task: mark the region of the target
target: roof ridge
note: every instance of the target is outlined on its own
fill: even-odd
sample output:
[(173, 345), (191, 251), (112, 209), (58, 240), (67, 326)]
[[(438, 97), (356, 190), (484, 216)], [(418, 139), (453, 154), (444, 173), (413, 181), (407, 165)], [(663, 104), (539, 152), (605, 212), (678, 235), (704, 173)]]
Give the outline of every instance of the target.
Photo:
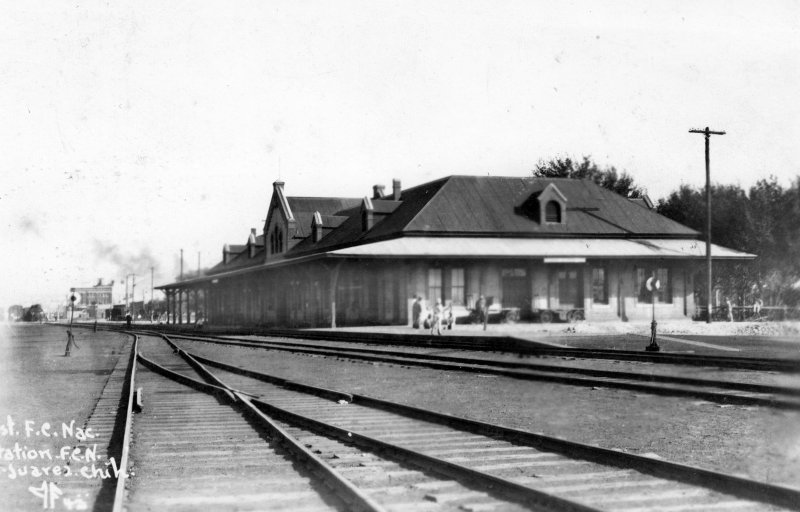
[(344, 199), (358, 201), (362, 198), (355, 197), (333, 196), (286, 196), (287, 199), (323, 199), (340, 200)]

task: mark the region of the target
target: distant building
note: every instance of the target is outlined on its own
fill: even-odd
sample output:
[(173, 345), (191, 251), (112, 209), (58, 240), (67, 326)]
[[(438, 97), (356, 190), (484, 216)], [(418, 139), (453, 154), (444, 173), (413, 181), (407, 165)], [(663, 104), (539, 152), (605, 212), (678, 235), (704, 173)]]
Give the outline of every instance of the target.
[(24, 314), (24, 307), (20, 305), (13, 305), (8, 308), (8, 322), (12, 322), (21, 320)]
[[(515, 177), (450, 176), (404, 190), (396, 179), (389, 194), (379, 184), (364, 198), (285, 196), (283, 182), (275, 182), (261, 236), (253, 229), (245, 245), (224, 245), (222, 261), (203, 276), (158, 287), (166, 292), (171, 322), (184, 321), (190, 310), (211, 325), (324, 326), (410, 323), (411, 302), (419, 295), (430, 305), (438, 299), (463, 309), (474, 308), (481, 294), (511, 319), (554, 320), (649, 320), (654, 302), (657, 318), (690, 319), (695, 313), (693, 280), (705, 257), (705, 246), (698, 232), (654, 212), (650, 200), (631, 200), (585, 180)], [(711, 252), (714, 259), (751, 259), (753, 255), (714, 245)], [(660, 286), (656, 291), (647, 287), (658, 279)]]
[(91, 287), (76, 287), (71, 290), (78, 298), (74, 305), (75, 309), (83, 312), (90, 318), (97, 319), (106, 317), (106, 311), (112, 307), (113, 303), (112, 293), (114, 284), (113, 279), (109, 284), (104, 284), (102, 278), (98, 280), (97, 284)]

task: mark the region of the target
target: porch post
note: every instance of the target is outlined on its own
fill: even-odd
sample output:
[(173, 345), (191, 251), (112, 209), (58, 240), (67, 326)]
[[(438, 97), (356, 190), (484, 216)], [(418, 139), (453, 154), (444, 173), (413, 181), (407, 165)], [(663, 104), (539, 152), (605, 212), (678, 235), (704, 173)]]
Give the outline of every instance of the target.
[(331, 271), (329, 294), (329, 298), (331, 306), (331, 328), (336, 328), (336, 296), (338, 284), (338, 278), (341, 265), (342, 261), (336, 263)]

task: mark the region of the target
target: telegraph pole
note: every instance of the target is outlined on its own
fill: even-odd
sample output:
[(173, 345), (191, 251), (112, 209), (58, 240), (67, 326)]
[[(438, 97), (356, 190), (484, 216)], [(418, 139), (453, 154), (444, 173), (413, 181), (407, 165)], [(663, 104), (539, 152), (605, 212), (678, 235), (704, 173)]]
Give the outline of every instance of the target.
[[(132, 308), (135, 312), (135, 279), (136, 275), (132, 273), (132, 280), (131, 297), (132, 301), (131, 302)], [(131, 316), (135, 318), (135, 315), (132, 311)]]
[(704, 135), (705, 141), (705, 160), (706, 182), (706, 226), (707, 231), (706, 240), (706, 255), (707, 277), (707, 323), (712, 323), (712, 271), (711, 248), (711, 203), (710, 164), (709, 147), (710, 135), (726, 135), (725, 131), (711, 131), (708, 126), (704, 129), (691, 129), (688, 133), (699, 133)]

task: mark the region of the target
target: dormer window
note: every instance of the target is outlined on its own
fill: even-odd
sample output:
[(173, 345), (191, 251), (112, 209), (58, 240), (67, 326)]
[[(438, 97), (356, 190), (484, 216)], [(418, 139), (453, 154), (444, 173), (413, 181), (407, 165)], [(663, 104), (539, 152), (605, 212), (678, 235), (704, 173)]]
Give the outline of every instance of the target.
[(542, 225), (553, 224), (566, 224), (566, 211), (567, 199), (554, 183), (549, 183), (541, 192), (533, 196), (538, 204), (538, 220)]
[(546, 203), (545, 212), (545, 221), (548, 223), (561, 223), (561, 207), (559, 203), (551, 200)]

